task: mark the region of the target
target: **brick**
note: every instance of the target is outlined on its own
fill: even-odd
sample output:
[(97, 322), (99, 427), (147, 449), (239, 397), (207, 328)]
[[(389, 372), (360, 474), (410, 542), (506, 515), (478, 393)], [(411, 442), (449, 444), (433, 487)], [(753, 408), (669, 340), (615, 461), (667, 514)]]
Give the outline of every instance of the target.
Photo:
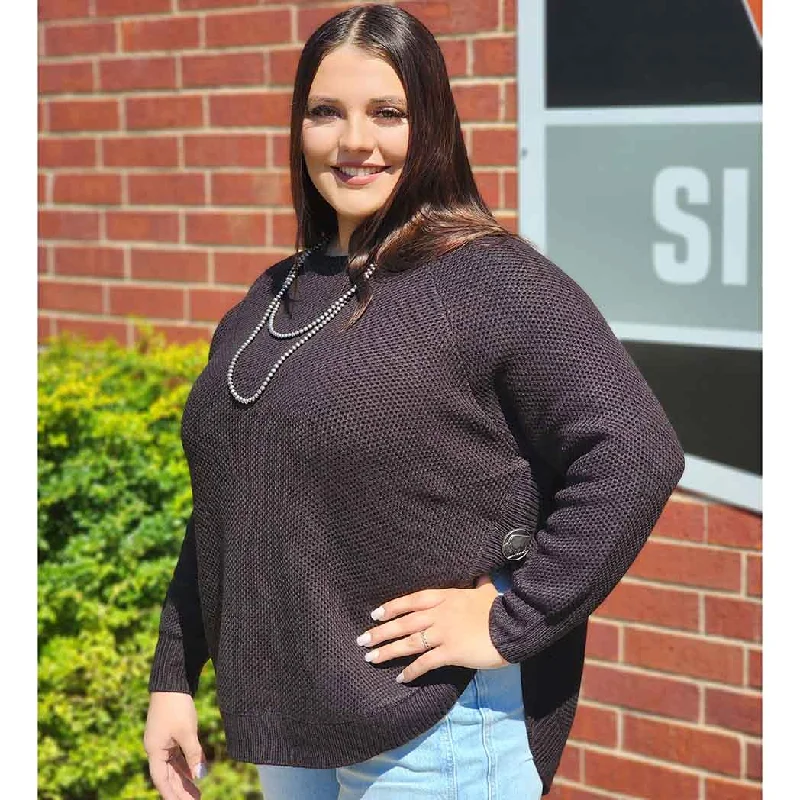
[(127, 324), (123, 322), (118, 322), (95, 320), (83, 320), (64, 318), (54, 318), (55, 326), (57, 334), (69, 333), (91, 341), (103, 341), (112, 339), (123, 345), (127, 345)]
[(266, 216), (262, 213), (245, 213), (189, 212), (186, 216), (186, 241), (195, 244), (214, 244), (261, 247), (266, 244)]
[(48, 103), (45, 101), (40, 99), (37, 104), (37, 129), (39, 133), (49, 131), (48, 120)]
[(450, 40), (440, 40), (439, 45), (444, 57), (449, 77), (452, 78), (465, 76), (467, 72), (467, 45), (465, 40), (461, 39), (452, 39)]
[(38, 17), (39, 21), (66, 19), (85, 18), (89, 16), (89, 0), (38, 0)]
[(38, 236), (42, 239), (89, 240), (97, 240), (99, 236), (99, 214), (94, 211), (54, 210), (40, 210), (38, 216)]
[(517, 70), (516, 59), (516, 37), (512, 35), (473, 40), (473, 74), (483, 76), (511, 76), (516, 77)]
[(104, 166), (119, 167), (176, 167), (178, 163), (178, 141), (176, 137), (151, 136), (143, 137), (124, 137), (104, 139), (102, 143), (102, 158)]
[(38, 245), (37, 250), (37, 274), (46, 274), (49, 270), (49, 254), (52, 248), (42, 245)]
[(440, 0), (436, 3), (425, 0), (407, 0), (396, 4), (415, 16), (427, 26), (434, 35), (462, 33), (473, 33), (484, 31), (497, 30), (499, 23), (498, 2), (476, 2), (472, 0)]
[(656, 581), (696, 587), (739, 592), (741, 588), (741, 559), (738, 553), (710, 548), (649, 540), (628, 571), (628, 575)]
[(276, 254), (260, 251), (256, 253), (224, 251), (224, 252), (214, 253), (214, 283), (230, 283), (248, 286), (269, 267), (285, 257), (284, 253)]
[(253, 205), (258, 206), (281, 205), (291, 205), (292, 201), (289, 173), (283, 171), (279, 172), (217, 173), (212, 176), (211, 201), (212, 205)]
[(199, 127), (203, 125), (203, 116), (202, 99), (198, 96), (171, 95), (164, 97), (130, 98), (126, 99), (126, 121), (128, 130), (153, 130), (169, 128), (184, 128)]
[(705, 721), (707, 725), (717, 726), (747, 734), (760, 736), (762, 732), (762, 700), (760, 695), (745, 694), (722, 689), (707, 687), (705, 701)]
[(38, 64), (38, 87), (40, 95), (93, 92), (94, 88), (94, 80), (92, 63), (87, 61), (77, 61), (75, 62), (62, 62), (43, 64)]
[[(182, 345), (191, 344), (199, 341), (210, 343), (211, 334), (207, 325), (178, 324), (163, 324), (152, 324), (153, 331), (158, 334), (163, 334), (167, 342)], [(134, 329), (134, 343), (142, 339), (139, 331)]]
[(218, 322), (228, 310), (241, 300), (244, 295), (244, 291), (235, 291), (216, 289), (198, 289), (189, 290), (190, 319), (196, 321), (207, 321)]
[(509, 171), (504, 173), (502, 178), (503, 184), (503, 207), (507, 208), (518, 209), (518, 174), (516, 170), (514, 171)]
[(166, 51), (171, 51), (195, 48), (199, 46), (199, 18), (182, 16), (155, 20), (130, 20), (122, 23), (122, 49), (127, 52)]
[(112, 17), (131, 16), (141, 14), (171, 13), (171, 0), (95, 0), (95, 15), (99, 17)]
[(700, 599), (698, 593), (665, 589), (647, 585), (635, 584), (623, 580), (613, 590), (607, 598), (594, 613), (601, 618), (606, 618), (653, 624), (658, 626), (699, 632), (699, 621)]
[(297, 228), (297, 222), (294, 213), (290, 212), (280, 212), (276, 211), (272, 213), (272, 246), (279, 247), (294, 248), (296, 240)]
[(568, 741), (562, 754), (558, 769), (559, 776), (567, 779), (576, 781), (580, 779), (580, 770), (581, 748), (579, 748), (569, 742)]
[(184, 315), (184, 289), (123, 284), (124, 285), (111, 285), (109, 299), (111, 313), (117, 315), (131, 315), (169, 319), (182, 319)]
[(756, 642), (760, 642), (762, 637), (762, 607), (760, 602), (710, 596), (705, 596), (705, 633)]
[(761, 782), (763, 776), (763, 766), (762, 745), (759, 743), (754, 743), (748, 742), (746, 746), (746, 767), (745, 774), (748, 779)]
[(270, 166), (282, 168), (288, 168), (290, 156), (290, 143), (288, 134), (279, 133), (270, 135), (272, 153)]
[(516, 0), (504, 0), (503, 15), (502, 25), (504, 30), (509, 31), (517, 31), (517, 11)]
[(301, 41), (305, 41), (321, 24), (345, 9), (341, 2), (338, 4), (312, 8), (306, 8), (301, 5), (298, 9), (298, 37)]
[(516, 167), (518, 161), (517, 140), (517, 131), (513, 129), (481, 129), (472, 130), (472, 144), (471, 163), (475, 166), (484, 166), (499, 165)]
[(214, 253), (214, 279), (217, 284), (236, 284), (249, 286), (269, 267), (286, 257), (288, 253), (281, 251), (236, 252), (228, 251)]
[(128, 179), (128, 188), (129, 204), (134, 205), (203, 205), (205, 201), (205, 178), (203, 174), (197, 173), (162, 173), (158, 174), (130, 175)]
[(726, 775), (739, 777), (741, 768), (741, 761), (739, 737), (702, 730), (693, 727), (633, 716), (625, 714), (623, 721), (623, 735), (622, 746), (624, 750), (634, 753)]
[(72, 139), (59, 137), (55, 138), (40, 139), (38, 143), (38, 163), (40, 168), (54, 168), (83, 167), (94, 166), (96, 162), (96, 140), (89, 138)]
[(504, 113), (502, 117), (504, 121), (516, 122), (518, 117), (517, 100), (517, 86), (516, 82), (509, 82), (505, 84), (505, 106)]
[(752, 649), (748, 653), (748, 685), (753, 688), (762, 688), (763, 684), (762, 650)]
[(611, 710), (589, 705), (585, 703), (579, 703), (570, 736), (574, 740), (588, 742), (609, 747), (616, 747), (618, 739), (618, 726), (617, 713)]
[(48, 176), (42, 172), (37, 175), (37, 200), (40, 205), (46, 204), (50, 202), (48, 188)]
[(55, 326), (53, 320), (49, 317), (39, 315), (37, 318), (37, 341), (39, 345), (43, 344), (53, 336), (55, 335)]
[(744, 676), (744, 666), (743, 651), (741, 647), (678, 635), (626, 628), (623, 633), (624, 660), (631, 665), (741, 686)]
[(761, 555), (747, 554), (747, 594), (752, 597), (762, 597), (762, 562)]
[(655, 714), (665, 717), (695, 722), (700, 718), (700, 692), (697, 684), (671, 678), (642, 674), (604, 665), (586, 664), (581, 687), (581, 696), (594, 701), (623, 708)]
[(217, 48), (247, 46), (286, 42), (291, 40), (291, 15), (288, 9), (269, 9), (265, 10), (218, 14), (206, 17), (206, 45), (210, 48)]
[(290, 124), (291, 94), (284, 92), (259, 92), (230, 95), (216, 95), (209, 98), (210, 120), (211, 126), (228, 127), (264, 127), (268, 126), (285, 127)]
[(705, 504), (670, 500), (666, 505), (652, 532), (652, 537), (703, 543), (705, 540), (705, 530), (706, 508)]
[(586, 646), (586, 657), (615, 662), (619, 660), (620, 650), (620, 630), (617, 625), (604, 623), (592, 616), (589, 621)]
[(457, 85), (453, 87), (453, 94), (461, 122), (472, 122), (476, 121), (489, 122), (498, 121), (500, 114), (500, 93), (498, 84), (481, 84), (477, 85)]
[(495, 171), (475, 171), (474, 176), (480, 194), (486, 204), (491, 208), (498, 208), (500, 205), (500, 182), (499, 173)]
[(266, 163), (266, 148), (267, 140), (265, 136), (253, 134), (203, 134), (201, 135), (187, 135), (184, 139), (184, 158), (187, 166), (206, 166), (210, 167), (225, 166), (248, 167), (263, 167)]
[(100, 86), (103, 91), (112, 91), (116, 92), (142, 90), (173, 89), (177, 86), (175, 63), (173, 57), (158, 57), (152, 58), (139, 57), (135, 58), (124, 58), (100, 61)]
[(271, 50), (268, 55), (269, 71), (269, 82), (271, 86), (285, 85), (289, 86), (293, 85), (297, 66), (301, 52), (301, 48), (294, 47), (290, 49)]
[(55, 248), (54, 253), (55, 272), (60, 275), (77, 276), (87, 276), (117, 278), (124, 277), (124, 254), (123, 249), (97, 246), (85, 247), (71, 247), (63, 246)]
[(762, 791), (760, 786), (748, 786), (738, 783), (707, 777), (705, 780), (705, 800), (762, 800)]
[(78, 283), (66, 281), (57, 281), (39, 278), (39, 308), (46, 310), (75, 311), (89, 313), (101, 313), (103, 309), (103, 292), (100, 284)]
[(44, 33), (44, 53), (49, 57), (114, 52), (116, 48), (116, 31), (113, 23), (104, 22), (64, 25), (51, 25), (46, 27)]
[(53, 202), (58, 204), (109, 205), (121, 203), (122, 182), (120, 175), (91, 173), (77, 174), (69, 174), (61, 174), (54, 176), (53, 193)]
[(154, 212), (108, 211), (106, 222), (108, 239), (124, 241), (152, 241), (177, 242), (179, 236), (178, 217), (177, 213)]
[(253, 6), (261, 4), (262, 0), (178, 0), (180, 11), (191, 10), (240, 7), (243, 6)]
[(697, 776), (653, 764), (640, 762), (629, 758), (587, 750), (584, 754), (584, 772), (586, 784), (611, 792), (654, 800), (673, 800), (677, 797), (687, 798), (699, 796), (699, 780)]
[(708, 509), (708, 543), (713, 545), (754, 550), (760, 550), (762, 546), (762, 520), (760, 515), (728, 506), (710, 505)]
[(208, 277), (207, 255), (205, 251), (140, 249), (131, 249), (131, 277), (136, 280), (159, 280), (181, 282), (205, 282)]
[(85, 100), (55, 100), (50, 102), (50, 130), (55, 132), (84, 131), (106, 131), (118, 129), (120, 125), (118, 101), (114, 100), (98, 99)]
[(182, 84), (186, 87), (213, 87), (247, 85), (262, 85), (266, 79), (264, 57), (261, 53), (255, 52), (223, 54), (187, 56), (182, 59)]

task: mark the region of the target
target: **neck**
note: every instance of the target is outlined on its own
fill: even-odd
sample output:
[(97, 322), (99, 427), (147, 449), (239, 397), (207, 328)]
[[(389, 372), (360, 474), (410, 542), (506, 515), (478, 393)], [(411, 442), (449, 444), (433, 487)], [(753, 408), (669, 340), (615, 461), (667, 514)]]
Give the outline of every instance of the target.
[(357, 223), (340, 217), (338, 219), (338, 234), (332, 238), (327, 250), (327, 255), (348, 255), (349, 241)]

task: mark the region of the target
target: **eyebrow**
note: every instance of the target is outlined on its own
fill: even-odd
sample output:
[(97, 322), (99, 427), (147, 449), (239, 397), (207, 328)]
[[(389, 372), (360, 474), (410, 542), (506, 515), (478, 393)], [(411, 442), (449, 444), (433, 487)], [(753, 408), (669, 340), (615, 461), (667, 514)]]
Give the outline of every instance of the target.
[[(385, 96), (383, 97), (371, 98), (369, 102), (372, 103), (383, 103), (387, 102), (399, 104), (405, 104), (405, 99), (398, 96)], [(342, 102), (336, 98), (316, 95), (311, 95), (307, 98), (309, 102), (323, 102), (338, 103)]]

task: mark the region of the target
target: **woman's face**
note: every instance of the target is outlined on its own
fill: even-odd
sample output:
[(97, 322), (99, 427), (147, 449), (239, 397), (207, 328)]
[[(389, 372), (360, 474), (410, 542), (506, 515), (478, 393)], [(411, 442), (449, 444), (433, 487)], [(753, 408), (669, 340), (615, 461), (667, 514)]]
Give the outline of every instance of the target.
[(319, 192), (338, 214), (340, 239), (344, 228), (351, 231), (362, 219), (376, 211), (384, 204), (398, 180), (407, 154), (409, 131), (406, 98), (401, 81), (390, 65), (351, 46), (343, 46), (331, 52), (322, 60), (311, 85), (302, 131), (302, 149), (310, 178)]

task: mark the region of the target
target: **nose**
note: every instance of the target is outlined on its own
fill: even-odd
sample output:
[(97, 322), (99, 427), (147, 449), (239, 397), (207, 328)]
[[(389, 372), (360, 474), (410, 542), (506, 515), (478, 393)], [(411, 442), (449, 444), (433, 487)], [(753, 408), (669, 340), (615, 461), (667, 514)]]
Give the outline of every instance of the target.
[(340, 139), (340, 146), (343, 151), (367, 151), (371, 152), (374, 148), (374, 138), (372, 132), (371, 126), (368, 119), (362, 115), (351, 115), (346, 121)]

